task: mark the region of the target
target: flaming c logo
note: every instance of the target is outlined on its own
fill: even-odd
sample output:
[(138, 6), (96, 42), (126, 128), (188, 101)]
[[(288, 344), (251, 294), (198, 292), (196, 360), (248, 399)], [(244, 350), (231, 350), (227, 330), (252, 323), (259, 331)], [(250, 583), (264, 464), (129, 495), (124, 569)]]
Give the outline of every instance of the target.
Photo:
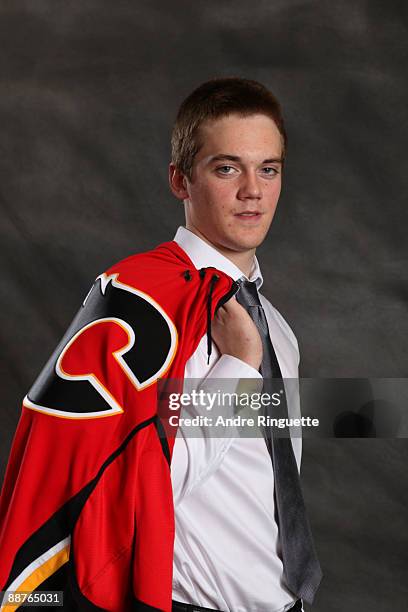
[(119, 281), (116, 274), (109, 276), (103, 274), (98, 277), (68, 330), (24, 400), (24, 405), (28, 408), (61, 417), (78, 419), (99, 417), (122, 413), (124, 409), (125, 397), (135, 391), (141, 391), (153, 383), (168, 370), (177, 350), (177, 331), (170, 318), (151, 296)]

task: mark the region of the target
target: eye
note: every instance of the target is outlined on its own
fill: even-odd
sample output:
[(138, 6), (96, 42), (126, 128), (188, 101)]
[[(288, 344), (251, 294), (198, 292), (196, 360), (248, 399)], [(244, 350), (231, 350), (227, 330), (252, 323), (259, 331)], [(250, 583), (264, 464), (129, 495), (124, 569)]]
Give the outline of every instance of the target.
[(268, 176), (275, 176), (279, 174), (279, 170), (277, 168), (273, 167), (264, 167), (263, 169), (262, 167), (262, 172)]
[(234, 167), (227, 165), (223, 165), (225, 166), (220, 166), (216, 168), (216, 171), (224, 175), (231, 175), (234, 171), (235, 173), (235, 168), (232, 168)]

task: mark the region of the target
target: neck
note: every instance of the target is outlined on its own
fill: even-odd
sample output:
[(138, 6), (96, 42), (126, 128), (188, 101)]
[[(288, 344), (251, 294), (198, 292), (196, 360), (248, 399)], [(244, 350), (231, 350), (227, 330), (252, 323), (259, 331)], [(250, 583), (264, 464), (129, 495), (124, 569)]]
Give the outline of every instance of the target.
[(198, 236), (208, 244), (210, 245), (236, 265), (245, 276), (249, 277), (253, 264), (253, 259), (255, 255), (256, 249), (254, 248), (247, 251), (236, 251), (229, 249), (211, 241), (195, 227), (188, 223), (186, 223), (185, 228)]

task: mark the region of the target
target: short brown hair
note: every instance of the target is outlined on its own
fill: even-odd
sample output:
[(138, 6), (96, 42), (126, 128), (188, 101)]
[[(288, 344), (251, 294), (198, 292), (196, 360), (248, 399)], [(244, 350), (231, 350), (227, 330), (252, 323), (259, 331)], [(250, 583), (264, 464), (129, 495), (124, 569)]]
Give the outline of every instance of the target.
[(191, 174), (194, 158), (202, 145), (199, 139), (199, 127), (204, 121), (218, 118), (232, 114), (247, 116), (255, 114), (263, 114), (269, 116), (275, 123), (282, 137), (282, 158), (284, 159), (287, 147), (287, 137), (280, 105), (275, 96), (263, 85), (257, 81), (235, 77), (216, 78), (202, 84), (189, 95), (182, 103), (179, 109), (173, 129), (171, 141), (172, 149), (172, 161), (179, 170), (191, 179)]

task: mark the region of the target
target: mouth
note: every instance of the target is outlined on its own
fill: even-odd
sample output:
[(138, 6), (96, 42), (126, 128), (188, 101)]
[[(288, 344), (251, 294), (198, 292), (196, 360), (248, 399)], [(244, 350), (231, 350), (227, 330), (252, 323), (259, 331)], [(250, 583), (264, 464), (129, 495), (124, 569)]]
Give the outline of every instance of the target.
[(254, 221), (258, 220), (262, 217), (262, 213), (258, 211), (252, 211), (248, 210), (250, 211), (246, 211), (239, 213), (235, 214), (234, 216), (240, 220), (245, 221)]

